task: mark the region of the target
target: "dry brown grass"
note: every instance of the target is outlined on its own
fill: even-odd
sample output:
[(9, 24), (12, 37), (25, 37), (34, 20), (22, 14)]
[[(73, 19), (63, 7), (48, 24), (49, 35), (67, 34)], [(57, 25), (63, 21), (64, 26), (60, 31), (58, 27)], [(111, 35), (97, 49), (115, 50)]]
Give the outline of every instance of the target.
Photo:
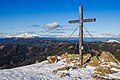
[(58, 73), (57, 72), (57, 70), (50, 71), (54, 74)]
[(116, 69), (120, 70), (120, 66), (117, 66), (111, 65), (112, 68), (116, 68)]
[(112, 80), (120, 80), (119, 78), (111, 78), (113, 79), (109, 79)]
[(101, 76), (105, 76), (107, 74), (111, 74), (115, 71), (111, 70), (111, 68), (109, 67), (108, 67), (103, 66), (99, 67), (95, 69), (94, 70), (94, 74), (99, 74)]
[(91, 77), (95, 80), (110, 80), (107, 78), (99, 77), (99, 76), (94, 75)]
[(75, 67), (79, 68), (83, 68), (84, 66), (85, 65), (76, 64)]
[(99, 62), (101, 62), (96, 58), (98, 57), (95, 56), (91, 57), (90, 62), (87, 64), (90, 66), (94, 66), (95, 67), (99, 66)]
[(115, 58), (111, 53), (107, 52), (102, 52), (99, 58), (103, 60), (105, 62), (110, 62), (117, 63), (120, 62), (116, 59)]
[(67, 66), (65, 67), (59, 68), (56, 70), (63, 71), (68, 69), (66, 68), (70, 68), (73, 69), (75, 67), (71, 66)]
[(60, 76), (60, 78), (65, 77), (66, 74), (64, 73), (63, 72)]
[(88, 63), (89, 67), (90, 66), (96, 67), (100, 65), (97, 63)]

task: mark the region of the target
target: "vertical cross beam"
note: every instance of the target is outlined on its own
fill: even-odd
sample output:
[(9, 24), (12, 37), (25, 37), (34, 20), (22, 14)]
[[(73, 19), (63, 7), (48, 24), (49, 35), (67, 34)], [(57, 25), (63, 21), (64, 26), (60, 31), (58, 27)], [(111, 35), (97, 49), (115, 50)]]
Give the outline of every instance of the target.
[(79, 56), (81, 66), (83, 63), (83, 6), (80, 6), (79, 9), (80, 17), (79, 22), (80, 20), (79, 33)]
[(80, 63), (82, 66), (83, 62), (83, 23), (88, 22), (92, 22), (96, 21), (96, 18), (83, 19), (83, 6), (80, 6), (79, 9), (79, 20), (75, 20), (67, 21), (71, 24), (78, 23), (80, 24), (79, 29), (79, 55)]

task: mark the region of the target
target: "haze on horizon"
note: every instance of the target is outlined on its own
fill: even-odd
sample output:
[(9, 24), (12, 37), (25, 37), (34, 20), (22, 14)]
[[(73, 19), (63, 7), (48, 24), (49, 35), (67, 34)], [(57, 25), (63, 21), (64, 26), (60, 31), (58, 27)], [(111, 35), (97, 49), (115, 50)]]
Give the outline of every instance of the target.
[[(119, 6), (120, 0), (0, 0), (0, 37), (9, 36), (15, 36), (28, 33), (28, 34), (32, 34), (42, 36), (69, 36), (73, 31), (79, 24), (68, 25), (68, 21), (70, 20), (79, 19), (79, 6), (82, 5), (84, 6), (84, 18), (95, 18), (98, 20), (94, 23), (85, 23), (84, 25), (86, 26), (93, 36), (104, 37), (120, 37), (119, 28), (120, 30), (120, 22), (119, 24), (120, 18), (120, 4)], [(78, 32), (79, 31), (75, 32), (74, 36), (78, 36)]]

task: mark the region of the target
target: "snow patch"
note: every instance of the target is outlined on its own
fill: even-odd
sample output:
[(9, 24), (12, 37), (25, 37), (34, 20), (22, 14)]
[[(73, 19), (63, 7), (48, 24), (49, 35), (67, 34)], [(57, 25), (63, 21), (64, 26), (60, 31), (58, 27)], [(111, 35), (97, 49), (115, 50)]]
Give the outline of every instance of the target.
[[(72, 66), (72, 64), (68, 64), (61, 60), (52, 64), (48, 64), (48, 63), (47, 59), (46, 61), (43, 61), (40, 63), (30, 65), (16, 68), (10, 69), (8, 69), (0, 70), (0, 80), (76, 80), (74, 79), (81, 80), (95, 80), (91, 77), (95, 74), (93, 74), (94, 72), (94, 70), (96, 67), (87, 66), (83, 68), (69, 69), (71, 70), (58, 71), (57, 73), (53, 74), (52, 71), (54, 70), (58, 70), (56, 69), (61, 68), (67, 66)], [(120, 71), (116, 72), (118, 73), (115, 73), (107, 75), (107, 78), (120, 78)], [(66, 74), (68, 74), (63, 77), (60, 76), (64, 73)], [(61, 59), (61, 57), (57, 57), (60, 59)]]
[(104, 41), (102, 42), (113, 43), (120, 43), (120, 41), (115, 40), (111, 39), (111, 40)]

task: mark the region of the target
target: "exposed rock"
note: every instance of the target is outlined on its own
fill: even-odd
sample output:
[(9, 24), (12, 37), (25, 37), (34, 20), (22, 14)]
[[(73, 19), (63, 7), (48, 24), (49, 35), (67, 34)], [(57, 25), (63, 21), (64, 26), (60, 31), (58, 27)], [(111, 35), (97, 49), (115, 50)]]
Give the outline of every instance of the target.
[(36, 64), (40, 62), (37, 60), (36, 60), (35, 64), (36, 62)]
[(107, 52), (102, 52), (100, 56), (99, 55), (100, 60), (102, 60), (104, 62), (110, 62), (117, 63), (118, 65), (119, 61), (116, 59), (115, 58), (111, 53)]
[(96, 56), (92, 56), (94, 57), (91, 57), (90, 62), (87, 64), (90, 66), (94, 66), (95, 67), (99, 66), (99, 62), (100, 62)]
[(91, 54), (84, 54), (83, 57), (83, 63), (85, 63), (90, 60), (91, 56)]
[(48, 59), (48, 63), (53, 64), (51, 63), (55, 63), (56, 60), (57, 62), (57, 56), (48, 56), (47, 59)]
[(66, 54), (62, 54), (61, 58), (62, 56), (62, 59), (68, 58), (68, 52), (64, 53)]

